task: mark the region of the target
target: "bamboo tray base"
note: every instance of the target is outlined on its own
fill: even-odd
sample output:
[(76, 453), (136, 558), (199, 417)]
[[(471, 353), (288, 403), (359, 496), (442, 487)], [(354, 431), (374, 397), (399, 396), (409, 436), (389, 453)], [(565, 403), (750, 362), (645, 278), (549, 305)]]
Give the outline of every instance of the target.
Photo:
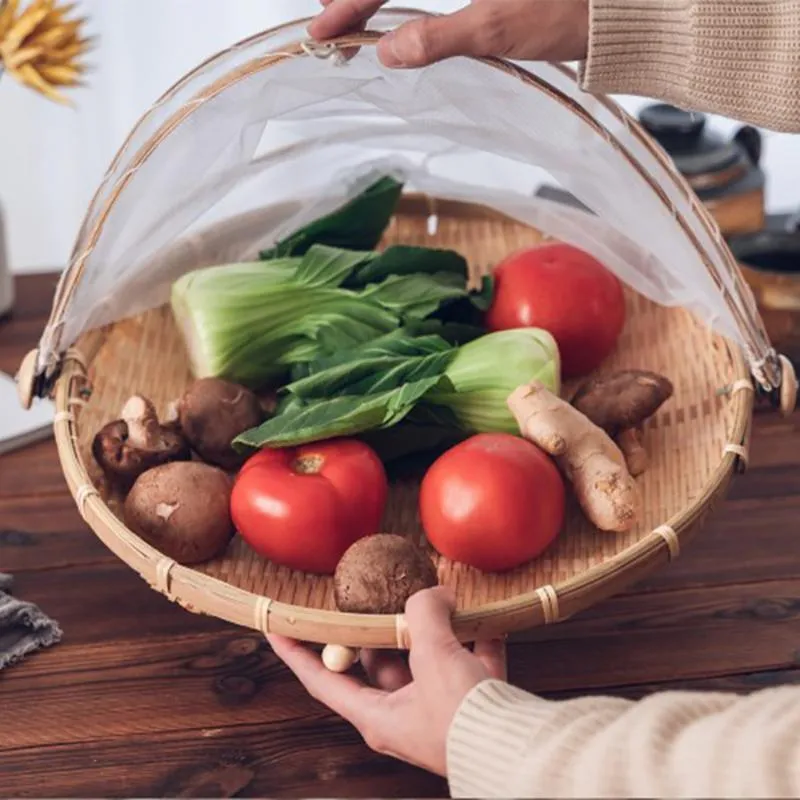
[[(646, 368), (665, 374), (674, 382), (675, 395), (646, 426), (645, 443), (652, 463), (640, 479), (646, 511), (637, 528), (626, 535), (602, 534), (591, 527), (571, 500), (563, 535), (542, 557), (508, 574), (485, 574), (438, 557), (440, 581), (454, 587), (460, 608), (494, 620), (490, 628), (500, 631), (531, 627), (554, 616), (543, 613), (520, 614), (520, 597), (546, 587), (567, 588), (561, 610), (569, 614), (617, 590), (667, 560), (664, 542), (653, 539), (653, 530), (668, 523), (682, 539), (695, 530), (710, 505), (723, 491), (737, 460), (725, 446), (745, 443), (752, 402), (749, 392), (721, 395), (720, 388), (750, 380), (740, 354), (681, 309), (664, 309), (629, 291), (627, 325), (616, 352), (603, 369), (626, 367)], [(90, 452), (91, 439), (99, 427), (117, 416), (126, 397), (135, 392), (151, 397), (162, 414), (190, 381), (188, 360), (168, 308), (164, 307), (88, 335), (76, 348), (84, 354), (91, 393), (70, 428), (78, 460), (112, 513), (120, 513), (120, 499), (107, 492)], [(293, 572), (264, 561), (236, 536), (225, 556), (194, 570), (178, 568), (184, 576), (194, 572), (191, 608), (259, 628), (253, 612), (261, 595), (273, 602), (314, 609), (333, 609), (332, 580)], [(405, 199), (385, 241), (456, 248), (468, 258), (474, 271), (482, 272), (514, 250), (539, 243), (543, 238), (535, 231), (476, 207), (444, 202), (437, 207), (438, 227), (433, 236), (428, 229), (430, 206), (421, 200)], [(393, 483), (383, 529), (423, 539), (416, 508), (417, 479), (404, 479)], [(343, 644), (392, 643), (388, 624), (382, 633), (341, 632), (348, 625), (345, 615), (327, 615), (327, 622), (316, 626), (310, 613), (297, 633), (300, 637), (322, 642), (338, 640)], [(247, 608), (236, 612), (218, 609), (211, 594), (204, 600), (201, 572), (228, 585)], [(88, 518), (100, 537), (155, 585), (152, 574), (111, 540), (103, 509)], [(60, 403), (73, 409), (83, 384), (70, 372)], [(82, 491), (71, 481), (74, 493)]]

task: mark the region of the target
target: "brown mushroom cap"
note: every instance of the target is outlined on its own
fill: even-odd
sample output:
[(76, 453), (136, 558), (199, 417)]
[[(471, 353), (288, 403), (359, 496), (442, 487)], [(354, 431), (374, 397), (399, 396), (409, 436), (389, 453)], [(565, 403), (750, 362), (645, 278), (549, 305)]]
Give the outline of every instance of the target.
[(198, 462), (173, 462), (150, 469), (138, 478), (125, 500), (124, 519), (129, 528), (166, 556), (181, 564), (190, 565), (210, 560), (224, 553), (234, 533), (229, 507), (232, 479), (221, 469)]
[(642, 370), (623, 370), (601, 377), (588, 380), (578, 390), (572, 400), (572, 405), (597, 425), (610, 434), (615, 436), (620, 431), (636, 427), (657, 411), (659, 407), (673, 395), (673, 386), (668, 379), (656, 373)]
[(188, 461), (191, 457), (190, 447), (179, 431), (173, 426), (160, 424), (153, 404), (145, 397), (135, 396), (127, 401), (121, 412), (121, 419), (110, 422), (98, 431), (92, 442), (93, 456), (106, 475), (116, 483), (128, 488), (145, 470), (173, 461)]
[(265, 415), (258, 397), (246, 387), (217, 378), (202, 378), (192, 384), (177, 403), (177, 412), (180, 425), (184, 435), (201, 458), (208, 463), (230, 470), (238, 469), (247, 456), (239, 454), (232, 447), (232, 442), (239, 434), (261, 424)]
[(417, 592), (438, 585), (438, 578), (435, 566), (430, 557), (410, 540), (400, 535), (381, 533), (360, 539), (347, 550), (339, 562), (334, 575), (334, 589), (337, 608), (341, 611), (355, 613), (396, 614), (404, 612), (407, 599)]

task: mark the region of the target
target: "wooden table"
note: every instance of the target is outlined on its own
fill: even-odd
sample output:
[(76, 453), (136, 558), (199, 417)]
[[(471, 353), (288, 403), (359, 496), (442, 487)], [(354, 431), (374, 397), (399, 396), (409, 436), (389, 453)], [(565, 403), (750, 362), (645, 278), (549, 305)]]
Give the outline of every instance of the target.
[[(211, 619), (186, 613), (150, 589), (100, 543), (83, 523), (66, 488), (51, 441), (0, 459), (0, 569), (17, 575), (17, 593), (57, 618), (65, 630), (64, 642), (0, 674), (0, 790), (4, 796), (264, 796), (415, 797), (447, 795), (444, 781), (370, 752), (352, 729), (310, 699), (258, 636)], [(770, 414), (757, 416), (750, 471), (740, 479), (710, 525), (675, 564), (632, 590), (569, 622), (533, 633), (508, 647), (512, 682), (555, 698), (596, 691), (634, 698), (661, 689), (688, 688), (745, 691), (800, 681), (800, 416), (787, 421)], [(0, 369), (14, 373), (22, 355), (36, 343), (50, 305), (55, 276), (21, 277), (15, 318), (0, 327)]]

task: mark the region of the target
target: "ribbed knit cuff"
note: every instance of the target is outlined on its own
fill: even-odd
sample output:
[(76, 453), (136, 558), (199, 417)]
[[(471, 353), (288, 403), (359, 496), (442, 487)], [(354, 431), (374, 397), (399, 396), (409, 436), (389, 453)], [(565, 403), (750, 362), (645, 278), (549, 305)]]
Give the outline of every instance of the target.
[(449, 786), (452, 797), (513, 797), (513, 781), (520, 761), (525, 755), (538, 728), (538, 721), (546, 716), (552, 704), (501, 681), (486, 680), (474, 688), (463, 701), (450, 727), (447, 744), (447, 762)]
[(686, 95), (691, 74), (690, 63), (693, 48), (690, 3), (685, 0), (590, 0), (590, 30), (587, 58), (580, 68), (580, 81), (583, 89), (596, 94), (627, 94), (678, 100)]
[(800, 52), (800, 0), (769, 2), (762, 0), (605, 0), (590, 0), (590, 24), (587, 59), (579, 68), (580, 87), (593, 94), (628, 95), (651, 98), (694, 111), (714, 113), (778, 131), (800, 131)]

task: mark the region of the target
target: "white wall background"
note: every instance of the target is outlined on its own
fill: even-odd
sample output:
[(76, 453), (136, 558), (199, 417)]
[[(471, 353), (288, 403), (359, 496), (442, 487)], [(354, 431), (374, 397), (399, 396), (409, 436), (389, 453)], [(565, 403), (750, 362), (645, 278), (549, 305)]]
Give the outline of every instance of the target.
[[(319, 9), (318, 0), (81, 0), (78, 10), (90, 18), (90, 32), (99, 36), (98, 48), (89, 56), (94, 69), (88, 77), (89, 87), (74, 93), (77, 109), (61, 108), (20, 87), (6, 76), (0, 83), (0, 200), (5, 212), (10, 264), (15, 272), (61, 268), (67, 258), (84, 211), (110, 160), (137, 119), (168, 86), (210, 55), (255, 32), (292, 19), (313, 15)], [(768, 175), (768, 203), (770, 211), (800, 207), (800, 137), (769, 134), (766, 141), (765, 164)], [(448, 11), (463, 5), (463, 0), (409, 0), (391, 5), (415, 6), (429, 10)], [(737, 127), (728, 120), (713, 120), (714, 126), (726, 131)], [(626, 98), (623, 103), (634, 112), (646, 101)]]

